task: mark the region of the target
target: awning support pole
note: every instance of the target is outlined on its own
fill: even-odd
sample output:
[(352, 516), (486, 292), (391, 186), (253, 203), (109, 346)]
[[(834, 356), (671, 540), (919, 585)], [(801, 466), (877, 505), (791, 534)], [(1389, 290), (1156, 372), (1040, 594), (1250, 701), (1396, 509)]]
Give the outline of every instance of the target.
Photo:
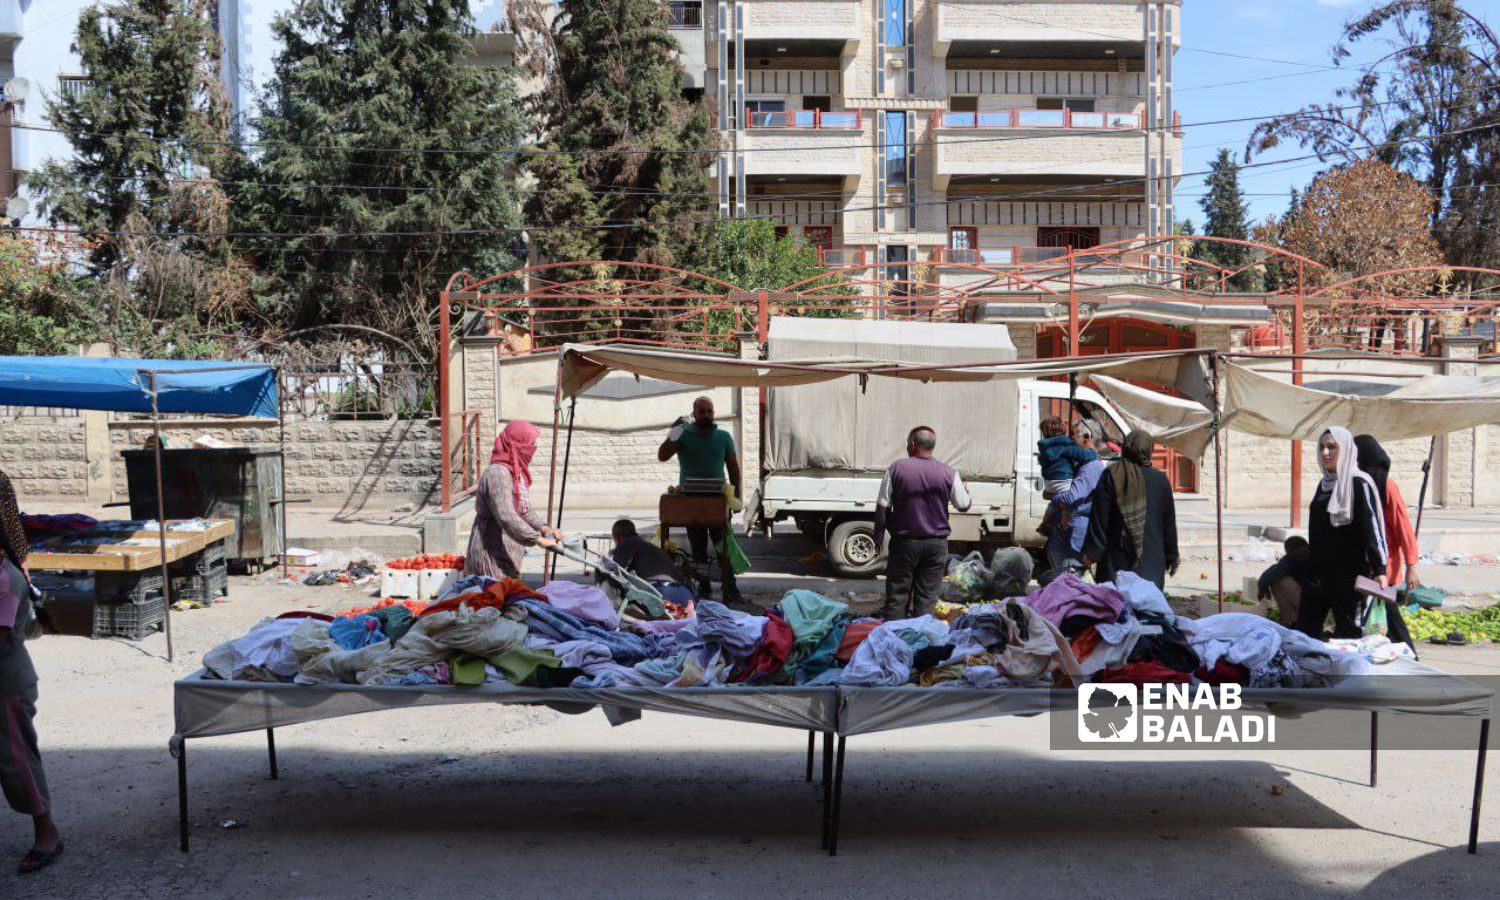
[(167, 645), (167, 659), (169, 663), (174, 661), (174, 650), (171, 623), (172, 602), (171, 585), (166, 546), (166, 517), (165, 513), (162, 456), (163, 449), (158, 398), (157, 372), (147, 372), (152, 406), (152, 419), (155, 439), (154, 457), (157, 503), (157, 513), (161, 575), (163, 582), (162, 589), (165, 607), (164, 612), (164, 629)]
[[(564, 454), (564, 458), (556, 519), (554, 526), (561, 532), (562, 519), (565, 507), (566, 489), (567, 485), (576, 410), (577, 396), (570, 399), (569, 414)], [(555, 580), (558, 554), (551, 554), (551, 577)]]

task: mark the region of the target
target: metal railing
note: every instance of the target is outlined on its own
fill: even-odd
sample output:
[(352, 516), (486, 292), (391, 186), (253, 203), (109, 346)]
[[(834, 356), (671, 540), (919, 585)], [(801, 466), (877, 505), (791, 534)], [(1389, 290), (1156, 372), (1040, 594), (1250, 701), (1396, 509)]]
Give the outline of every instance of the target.
[(1001, 248), (938, 248), (932, 252), (932, 262), (1001, 267), (1015, 267), (1064, 258), (1069, 254), (1069, 247), (1005, 247)]
[(280, 394), (283, 413), (290, 419), (342, 419), (427, 418), (435, 415), (434, 395), (434, 376), (429, 367), (404, 363), (369, 362), (351, 364), (327, 371), (280, 370)]
[(819, 261), (825, 266), (832, 268), (844, 268), (863, 267), (867, 265), (866, 249), (862, 247), (847, 247), (829, 248), (819, 247)]
[(932, 127), (939, 129), (990, 129), (1023, 128), (1110, 130), (1141, 129), (1144, 117), (1135, 113), (1101, 112), (1088, 112), (1069, 110), (1047, 110), (1012, 108), (988, 112), (963, 112), (941, 111), (934, 113)]
[(793, 111), (747, 111), (747, 127), (753, 129), (802, 129), (825, 130), (857, 130), (863, 127), (861, 110), (845, 111), (797, 110)]
[(681, 2), (681, 0), (672, 0), (668, 3), (669, 19), (669, 27), (675, 29), (699, 29), (703, 27), (703, 2)]

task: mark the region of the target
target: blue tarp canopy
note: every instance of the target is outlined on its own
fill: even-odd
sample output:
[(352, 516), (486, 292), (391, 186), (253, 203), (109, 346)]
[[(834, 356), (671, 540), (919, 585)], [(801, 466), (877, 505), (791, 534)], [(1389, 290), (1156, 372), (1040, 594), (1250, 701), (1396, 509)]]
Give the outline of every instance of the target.
[(218, 414), (274, 418), (278, 416), (277, 390), (274, 366), (263, 364), (197, 361), (62, 357), (0, 357), (0, 405), (13, 406), (66, 408), (141, 413), (153, 412), (150, 372), (156, 372), (157, 410), (162, 413)]

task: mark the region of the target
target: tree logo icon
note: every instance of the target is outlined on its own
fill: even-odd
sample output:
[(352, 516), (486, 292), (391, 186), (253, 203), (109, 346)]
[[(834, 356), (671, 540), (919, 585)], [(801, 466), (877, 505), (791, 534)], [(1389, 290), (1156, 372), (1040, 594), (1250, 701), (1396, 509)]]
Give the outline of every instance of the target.
[(1078, 697), (1077, 735), (1080, 741), (1086, 743), (1123, 743), (1136, 741), (1138, 736), (1138, 688), (1133, 684), (1085, 684), (1080, 687)]

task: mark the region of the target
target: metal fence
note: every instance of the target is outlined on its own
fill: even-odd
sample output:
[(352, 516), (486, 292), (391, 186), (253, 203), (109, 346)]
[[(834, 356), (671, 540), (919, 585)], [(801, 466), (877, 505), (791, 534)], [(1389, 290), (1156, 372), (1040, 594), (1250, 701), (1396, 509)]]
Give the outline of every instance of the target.
[(348, 420), (402, 418), (426, 418), (435, 415), (435, 376), (432, 367), (403, 362), (348, 361), (325, 369), (305, 370), (285, 368), (280, 371), (279, 388), (283, 414), (289, 419)]

